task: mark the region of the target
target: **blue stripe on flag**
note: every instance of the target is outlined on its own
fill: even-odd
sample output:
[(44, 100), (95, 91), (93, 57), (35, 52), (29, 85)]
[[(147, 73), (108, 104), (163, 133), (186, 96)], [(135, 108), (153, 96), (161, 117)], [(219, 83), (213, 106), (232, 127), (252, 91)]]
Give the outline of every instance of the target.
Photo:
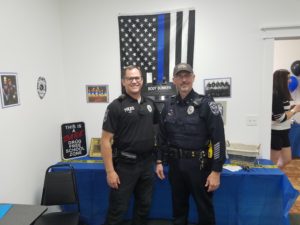
[(158, 37), (157, 44), (157, 83), (161, 83), (163, 82), (164, 70), (164, 38), (165, 16), (163, 13), (162, 15), (158, 15), (158, 34), (157, 39)]

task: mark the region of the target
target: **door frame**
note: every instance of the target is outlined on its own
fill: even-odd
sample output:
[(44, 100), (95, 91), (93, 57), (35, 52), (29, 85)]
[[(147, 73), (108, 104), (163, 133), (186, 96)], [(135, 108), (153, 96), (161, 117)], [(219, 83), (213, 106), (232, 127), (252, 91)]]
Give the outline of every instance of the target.
[(287, 25), (285, 26), (266, 26), (261, 28), (261, 37), (263, 40), (263, 65), (261, 79), (261, 91), (262, 95), (260, 99), (260, 110), (261, 120), (259, 134), (261, 146), (261, 150), (260, 155), (263, 158), (269, 159), (270, 157), (271, 124), (272, 104), (272, 91), (273, 79), (274, 53), (274, 42), (277, 40), (283, 40), (300, 39), (300, 25)]

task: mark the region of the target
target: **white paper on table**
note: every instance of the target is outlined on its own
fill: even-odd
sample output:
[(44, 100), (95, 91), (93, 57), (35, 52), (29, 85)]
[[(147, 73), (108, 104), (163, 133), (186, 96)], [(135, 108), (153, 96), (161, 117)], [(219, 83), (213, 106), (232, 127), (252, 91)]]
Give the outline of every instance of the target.
[(223, 168), (228, 170), (232, 172), (236, 172), (243, 169), (242, 168), (241, 166), (233, 165), (224, 165)]

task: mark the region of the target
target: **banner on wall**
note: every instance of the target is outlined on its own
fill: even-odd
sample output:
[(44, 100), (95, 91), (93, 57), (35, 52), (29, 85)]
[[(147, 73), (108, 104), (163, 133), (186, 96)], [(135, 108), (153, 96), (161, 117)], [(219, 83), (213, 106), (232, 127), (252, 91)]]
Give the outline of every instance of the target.
[(185, 10), (143, 15), (122, 15), (118, 17), (119, 26), (120, 52), (121, 70), (127, 66), (131, 65), (135, 65), (140, 67), (144, 74), (144, 87), (142, 91), (146, 95), (156, 99), (161, 96), (166, 96), (176, 94), (176, 89), (172, 82), (172, 74), (174, 66), (181, 62), (187, 63), (193, 66), (194, 45), (195, 23), (195, 10)]
[(62, 156), (63, 160), (76, 158), (80, 157), (85, 156), (87, 155), (86, 138), (85, 130), (85, 126), (84, 122), (75, 122), (73, 123), (66, 123), (61, 125), (62, 141)]

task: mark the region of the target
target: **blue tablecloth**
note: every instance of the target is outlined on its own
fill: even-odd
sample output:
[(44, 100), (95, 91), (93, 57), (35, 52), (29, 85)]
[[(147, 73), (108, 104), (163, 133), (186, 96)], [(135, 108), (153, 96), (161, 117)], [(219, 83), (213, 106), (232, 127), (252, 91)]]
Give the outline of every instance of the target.
[[(251, 168), (250, 171), (245, 171), (231, 172), (227, 170), (223, 170), (221, 177), (221, 186), (215, 193), (214, 197), (217, 225), (289, 225), (288, 213), (291, 207), (294, 203), (299, 193), (293, 188), (286, 175), (276, 168)], [(75, 168), (83, 221), (89, 225), (98, 225), (103, 224), (107, 210), (109, 189), (106, 183), (106, 176), (103, 164), (97, 163), (77, 163), (71, 163)], [(156, 179), (152, 206), (150, 214), (150, 218), (157, 219), (172, 219), (170, 186), (167, 179), (163, 180)], [(193, 223), (197, 222), (197, 216), (194, 202), (191, 200), (189, 221)], [(263, 163), (268, 163), (269, 161), (263, 159)]]
[(291, 126), (290, 132), (289, 135), (291, 146), (292, 151), (292, 155), (295, 159), (295, 157), (300, 157), (300, 124), (296, 123), (293, 123)]

